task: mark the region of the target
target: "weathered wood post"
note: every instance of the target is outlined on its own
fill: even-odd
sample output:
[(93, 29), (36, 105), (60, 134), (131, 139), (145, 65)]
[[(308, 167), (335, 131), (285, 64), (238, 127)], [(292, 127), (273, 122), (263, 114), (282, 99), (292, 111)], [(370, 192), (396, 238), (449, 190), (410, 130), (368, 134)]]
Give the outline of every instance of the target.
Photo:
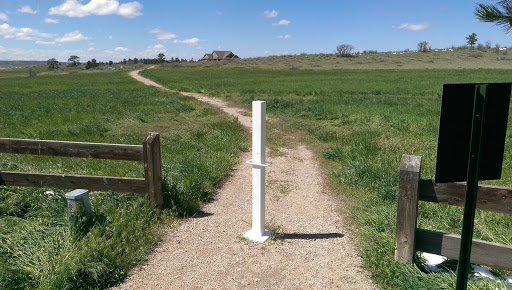
[(417, 217), (419, 194), (419, 186), (422, 156), (407, 155), (403, 155), (401, 160), (399, 177), (398, 200), (397, 212), (396, 233), (396, 239), (395, 260), (401, 260), (412, 263), (415, 249), (415, 235), (417, 223)]
[(252, 165), (252, 229), (243, 236), (254, 241), (263, 242), (271, 236), (272, 232), (268, 231), (265, 231), (265, 168), (271, 164), (265, 160), (266, 134), (266, 101), (254, 101), (252, 104), (252, 160), (247, 161), (247, 163)]
[(160, 143), (160, 137), (158, 133), (150, 132), (145, 137), (143, 141), (143, 157), (144, 167), (146, 186), (146, 196), (150, 201), (152, 205), (162, 210), (163, 205), (162, 184), (161, 162)]

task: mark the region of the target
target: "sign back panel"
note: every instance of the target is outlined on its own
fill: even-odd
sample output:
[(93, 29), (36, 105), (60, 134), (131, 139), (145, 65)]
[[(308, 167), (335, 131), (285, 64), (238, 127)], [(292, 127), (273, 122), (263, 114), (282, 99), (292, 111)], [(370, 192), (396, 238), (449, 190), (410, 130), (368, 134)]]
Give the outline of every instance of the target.
[[(441, 183), (466, 181), (471, 133), (474, 99), (478, 84), (444, 84), (443, 88), (437, 153), (435, 183)], [(480, 165), (479, 180), (501, 179), (503, 157), (511, 92), (511, 83), (492, 83), (487, 85), (487, 108), (484, 128), (485, 132)]]

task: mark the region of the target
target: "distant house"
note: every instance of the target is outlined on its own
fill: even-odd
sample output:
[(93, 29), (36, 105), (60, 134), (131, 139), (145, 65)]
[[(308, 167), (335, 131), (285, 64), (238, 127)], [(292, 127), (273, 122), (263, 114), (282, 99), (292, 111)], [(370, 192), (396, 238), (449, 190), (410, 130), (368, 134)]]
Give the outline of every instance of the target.
[(210, 54), (205, 54), (201, 60), (204, 61), (211, 61), (216, 60), (214, 61), (226, 60), (230, 60), (239, 59), (239, 57), (231, 52), (232, 51), (214, 51)]

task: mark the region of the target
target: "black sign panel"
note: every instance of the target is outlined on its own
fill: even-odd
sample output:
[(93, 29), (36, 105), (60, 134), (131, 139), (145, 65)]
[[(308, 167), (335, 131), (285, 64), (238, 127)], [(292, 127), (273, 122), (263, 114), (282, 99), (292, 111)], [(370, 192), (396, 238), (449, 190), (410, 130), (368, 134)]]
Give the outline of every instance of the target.
[[(471, 133), (474, 100), (477, 84), (444, 84), (443, 89), (437, 154), (435, 183), (441, 183), (466, 181)], [(484, 140), (480, 162), (479, 180), (489, 180), (501, 178), (503, 156), (511, 91), (511, 83), (493, 83), (487, 85), (487, 106), (484, 131)]]

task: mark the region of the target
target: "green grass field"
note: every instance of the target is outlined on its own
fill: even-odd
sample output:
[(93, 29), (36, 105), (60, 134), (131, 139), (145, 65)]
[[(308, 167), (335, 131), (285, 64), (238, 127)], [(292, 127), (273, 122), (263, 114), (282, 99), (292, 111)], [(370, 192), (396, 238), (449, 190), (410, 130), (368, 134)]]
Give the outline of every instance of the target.
[[(144, 86), (133, 80), (124, 72), (85, 72), (75, 69), (62, 69), (55, 73), (39, 68), (37, 77), (28, 77), (28, 69), (0, 70), (0, 137), (45, 139), (135, 144), (140, 144), (145, 133), (155, 131), (161, 134), (166, 211), (158, 212), (143, 198), (135, 195), (94, 192), (91, 197), (94, 212), (91, 219), (78, 219), (67, 210), (63, 191), (53, 189), (58, 195), (50, 196), (42, 189), (0, 187), (0, 289), (77, 288), (86, 285), (91, 288), (104, 288), (120, 282), (131, 267), (142, 260), (160, 238), (159, 227), (177, 216), (186, 216), (198, 208), (230, 170), (240, 151), (248, 150), (246, 133), (236, 120), (192, 99)], [(484, 51), (479, 55), (465, 49), (452, 52), (406, 53), (402, 54), (382, 53), (340, 58), (327, 54), (286, 56), (249, 59), (231, 62), (197, 63), (143, 71), (144, 75), (172, 89), (199, 92), (248, 105), (255, 99), (267, 100), (267, 112), (279, 122), (269, 122), (269, 145), (278, 151), (280, 146), (294, 146), (295, 139), (307, 143), (322, 161), (332, 186), (351, 207), (350, 214), (359, 230), (362, 257), (374, 280), (383, 288), (455, 288), (454, 275), (425, 274), (416, 267), (408, 267), (394, 262), (394, 235), (399, 161), (402, 154), (423, 155), (422, 178), (433, 178), (442, 84), (472, 82), (511, 82), (512, 59), (502, 52)], [(142, 165), (136, 162), (62, 158), (0, 154), (0, 170), (137, 177), (143, 177)], [(460, 233), (462, 209), (420, 202), (418, 227)], [(512, 245), (511, 216), (477, 212), (475, 238)], [(502, 180), (485, 183), (512, 187), (512, 149), (507, 138)], [(470, 283), (470, 288), (497, 288), (493, 283)], [(301, 138), (286, 138), (291, 134)]]
[[(58, 289), (105, 288), (120, 282), (134, 265), (141, 262), (162, 236), (160, 227), (178, 217), (192, 213), (208, 198), (236, 162), (241, 151), (248, 150), (245, 131), (235, 119), (193, 99), (145, 86), (129, 77), (127, 72), (100, 72), (0, 79), (0, 137), (23, 138), (133, 144), (141, 144), (146, 132), (159, 132), (161, 136), (162, 163), (165, 210), (160, 212), (152, 208), (144, 197), (129, 194), (93, 192), (91, 198), (93, 213), (91, 219), (85, 219), (68, 212), (63, 190), (52, 189), (57, 195), (44, 194), (47, 189), (0, 187), (0, 289)], [(0, 154), (0, 170), (6, 170), (51, 173), (143, 177), (143, 163), (131, 162)]]
[[(267, 100), (267, 112), (281, 121), (276, 127), (269, 126), (270, 131), (294, 131), (310, 137), (310, 145), (324, 161), (326, 167), (330, 168), (330, 178), (342, 198), (354, 202), (351, 213), (358, 226), (362, 243), (361, 254), (375, 281), (382, 287), (403, 289), (418, 288), (455, 288), (455, 275), (426, 275), (417, 268), (400, 265), (393, 260), (399, 162), (402, 154), (423, 155), (422, 178), (433, 178), (434, 174), (442, 83), (491, 82), (510, 82), (512, 70), (499, 69), (359, 70), (295, 70), (231, 68), (229, 64), (224, 67), (180, 67), (142, 71), (144, 75), (172, 89), (201, 92), (248, 105), (253, 100)], [(418, 227), (456, 233), (460, 233), (462, 212), (461, 208), (421, 202), (419, 208)], [(491, 213), (477, 212), (474, 238), (512, 245), (512, 216)], [(512, 187), (512, 145), (509, 137), (506, 144), (502, 180), (487, 183)], [(478, 288), (483, 284), (473, 283), (469, 287)], [(512, 117), (507, 127), (512, 130)]]

